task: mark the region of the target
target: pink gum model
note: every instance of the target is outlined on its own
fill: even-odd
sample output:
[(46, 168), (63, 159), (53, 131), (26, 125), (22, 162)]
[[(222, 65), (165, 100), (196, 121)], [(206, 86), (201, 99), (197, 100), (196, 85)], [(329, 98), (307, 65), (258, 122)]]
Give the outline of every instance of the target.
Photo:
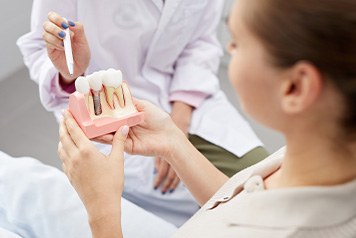
[[(125, 115), (118, 118), (114, 117), (105, 117), (92, 119), (88, 110), (84, 94), (77, 92), (75, 92), (69, 96), (69, 110), (85, 134), (90, 139), (110, 133), (117, 131), (121, 127), (125, 125), (130, 127), (142, 123), (144, 120), (144, 116), (142, 112), (136, 112)], [(127, 96), (131, 97), (131, 95), (124, 95)]]

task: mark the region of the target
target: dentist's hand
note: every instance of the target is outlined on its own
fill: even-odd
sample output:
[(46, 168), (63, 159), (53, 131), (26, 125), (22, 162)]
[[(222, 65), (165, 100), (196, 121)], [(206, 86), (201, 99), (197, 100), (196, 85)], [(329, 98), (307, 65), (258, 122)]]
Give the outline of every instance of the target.
[(67, 111), (61, 124), (59, 132), (60, 136), (60, 141), (58, 147), (58, 154), (63, 163), (63, 168), (70, 181), (78, 193), (88, 211), (89, 217), (91, 219), (101, 218), (103, 216), (111, 215), (119, 218), (120, 204), (124, 181), (124, 160), (123, 155), (125, 139), (129, 130), (127, 126), (123, 127), (117, 131), (113, 138), (113, 145), (112, 150), (109, 156), (102, 154), (84, 134), (81, 129), (68, 111)]
[[(42, 36), (46, 44), (48, 55), (54, 65), (60, 74), (61, 83), (65, 84), (69, 84), (73, 82), (78, 76), (83, 75), (87, 68), (89, 64), (90, 58), (90, 51), (89, 47), (84, 31), (84, 27), (80, 22), (76, 22), (68, 21), (68, 23), (58, 14), (54, 12), (48, 12), (48, 21), (44, 22), (43, 27), (44, 30)], [(69, 26), (70, 32), (74, 63), (74, 74), (70, 76), (67, 66), (64, 52), (63, 41), (65, 37), (65, 31)]]

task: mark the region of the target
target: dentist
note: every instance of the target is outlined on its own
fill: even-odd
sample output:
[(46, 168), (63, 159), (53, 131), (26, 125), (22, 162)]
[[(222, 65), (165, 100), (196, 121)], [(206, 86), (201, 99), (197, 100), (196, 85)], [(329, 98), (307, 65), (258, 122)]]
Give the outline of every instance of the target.
[[(89, 74), (102, 69), (113, 68), (120, 69), (129, 85), (133, 96), (150, 101), (170, 114), (174, 122), (186, 135), (197, 149), (205, 155), (216, 167), (229, 176), (265, 158), (267, 154), (261, 143), (248, 124), (229, 102), (219, 87), (219, 82), (216, 75), (222, 50), (216, 36), (216, 30), (221, 17), (224, 1), (202, 0), (191, 1), (187, 0), (105, 0), (65, 0), (61, 1), (49, 0), (34, 0), (32, 12), (31, 31), (18, 40), (18, 45), (24, 57), (25, 63), (29, 69), (31, 78), (39, 85), (39, 93), (43, 106), (49, 111), (53, 111), (58, 119), (62, 110), (67, 107), (69, 94), (74, 91), (74, 81), (78, 76)], [(177, 226), (183, 224), (199, 207), (191, 195), (167, 163), (161, 158), (141, 158), (141, 156), (126, 155), (125, 166), (125, 185), (123, 197), (146, 210)], [(70, 75), (66, 66), (62, 43), (66, 28), (70, 28), (74, 59), (74, 76)], [(110, 145), (98, 144), (101, 152), (108, 153), (112, 150)], [(66, 22), (63, 17), (71, 21)]]

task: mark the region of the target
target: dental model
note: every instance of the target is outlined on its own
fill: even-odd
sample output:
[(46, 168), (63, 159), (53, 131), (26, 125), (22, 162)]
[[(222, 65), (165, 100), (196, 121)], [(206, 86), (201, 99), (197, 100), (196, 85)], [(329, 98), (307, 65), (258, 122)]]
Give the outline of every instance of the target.
[(78, 77), (75, 83), (76, 88), (76, 92), (70, 95), (69, 100), (69, 109), (79, 125), (88, 138), (93, 138), (110, 133), (114, 132), (124, 125), (133, 126), (144, 121), (143, 112), (138, 112), (132, 100), (131, 94), (127, 85), (122, 79), (122, 74), (120, 70), (109, 69), (105, 71), (100, 71), (86, 77)]

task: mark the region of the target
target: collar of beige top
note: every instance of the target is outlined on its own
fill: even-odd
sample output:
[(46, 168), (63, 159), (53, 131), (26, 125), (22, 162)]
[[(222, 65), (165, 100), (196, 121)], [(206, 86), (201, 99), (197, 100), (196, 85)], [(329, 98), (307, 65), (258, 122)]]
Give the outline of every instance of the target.
[(246, 182), (254, 176), (259, 176), (263, 178), (267, 177), (269, 175), (275, 171), (280, 167), (283, 157), (285, 153), (285, 146), (264, 160), (259, 163), (244, 170), (240, 172), (235, 175), (225, 183), (223, 187), (205, 204), (203, 208), (209, 210), (217, 207), (220, 203), (224, 203), (229, 201), (242, 191)]
[(230, 214), (224, 220), (231, 225), (245, 225), (280, 228), (287, 227), (294, 227), (317, 228), (328, 227), (344, 223), (351, 220), (356, 217), (356, 180), (342, 185), (323, 187), (311, 187), (283, 189), (268, 190), (247, 194), (241, 198), (236, 206), (238, 213)]
[[(294, 227), (317, 228), (328, 227), (344, 223), (351, 220), (356, 217), (356, 179), (345, 184), (334, 186), (317, 186), (289, 188), (283, 189), (265, 190), (243, 194), (234, 205), (234, 210), (239, 211), (235, 213), (229, 212), (223, 219), (228, 225), (239, 225), (260, 227), (281, 228)], [(236, 175), (227, 182), (224, 187), (203, 207), (208, 210), (217, 207), (222, 203), (227, 202), (233, 198), (242, 190), (245, 183), (253, 176), (259, 175), (263, 178), (267, 176), (279, 167), (285, 152), (284, 148), (262, 162), (242, 172), (241, 175)]]

